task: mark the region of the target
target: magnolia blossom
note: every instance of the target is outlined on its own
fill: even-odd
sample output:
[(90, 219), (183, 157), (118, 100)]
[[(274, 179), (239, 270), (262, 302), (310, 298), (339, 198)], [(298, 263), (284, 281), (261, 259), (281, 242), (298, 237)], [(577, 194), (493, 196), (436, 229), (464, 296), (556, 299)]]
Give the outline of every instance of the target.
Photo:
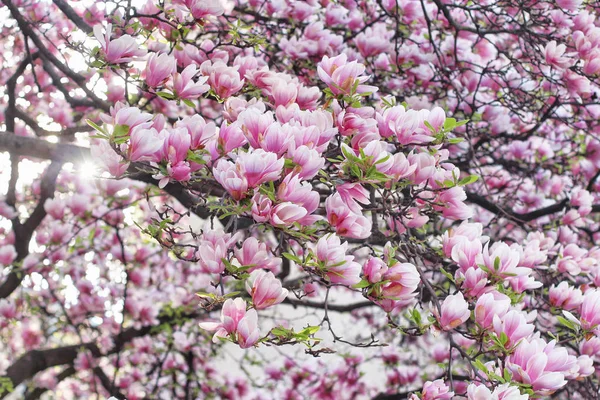
[(582, 303), (580, 307), (581, 323), (583, 329), (590, 330), (596, 329), (600, 323), (600, 291), (596, 290), (589, 290), (584, 294)]
[(514, 380), (524, 383), (532, 385), (532, 389), (539, 395), (549, 395), (566, 384), (563, 372), (567, 371), (570, 367), (563, 363), (568, 362), (576, 366), (576, 360), (574, 356), (570, 362), (568, 356), (566, 349), (554, 348), (554, 341), (547, 344), (541, 339), (534, 339), (530, 340), (523, 340), (517, 347), (514, 353), (509, 356), (506, 361), (507, 368), (512, 372)]
[(192, 16), (197, 20), (204, 19), (209, 16), (219, 16), (223, 14), (224, 10), (221, 4), (221, 0), (183, 0), (183, 2), (190, 11)]
[(534, 330), (534, 326), (528, 323), (523, 313), (517, 310), (512, 310), (501, 317), (497, 314), (494, 315), (492, 321), (494, 331), (499, 338), (504, 334), (507, 339), (504, 347), (508, 348), (515, 345), (522, 339), (527, 337), (532, 334)]
[(271, 271), (266, 272), (263, 270), (255, 270), (245, 282), (247, 292), (252, 296), (253, 305), (255, 309), (259, 310), (267, 308), (280, 303), (287, 297), (288, 291), (287, 289), (282, 288), (281, 281), (275, 277)]
[(103, 140), (99, 140), (97, 141), (93, 141), (90, 150), (93, 159), (100, 163), (100, 165), (112, 175), (116, 177), (122, 176), (127, 170), (129, 166), (129, 163), (116, 153), (107, 141)]
[(325, 202), (327, 214), (327, 218), (330, 224), (335, 227), (337, 233), (342, 236), (360, 239), (364, 239), (371, 235), (372, 224), (372, 220), (364, 216), (353, 211), (344, 203), (340, 194), (339, 193), (335, 193), (328, 197)]
[(177, 71), (175, 58), (169, 54), (163, 53), (158, 54), (153, 52), (148, 59), (145, 74), (146, 72), (145, 79), (149, 87), (156, 87), (166, 82), (171, 75)]
[(319, 77), (329, 88), (333, 94), (338, 95), (340, 94), (351, 95), (355, 93), (376, 92), (378, 89), (372, 86), (363, 85), (370, 77), (363, 74), (365, 70), (365, 66), (355, 61), (348, 62), (346, 54), (340, 54), (338, 57), (332, 57), (324, 56), (322, 60), (318, 65), (317, 70)]
[(470, 312), (467, 304), (461, 291), (456, 294), (447, 296), (442, 303), (440, 313), (435, 309), (436, 317), (442, 330), (448, 331), (457, 327), (467, 321), (470, 317)]
[(266, 243), (258, 241), (255, 237), (248, 237), (243, 243), (241, 249), (235, 249), (235, 255), (239, 263), (244, 267), (248, 267), (248, 271), (252, 272), (258, 269), (264, 269), (275, 270), (282, 262), (280, 258), (274, 257), (267, 247)]
[(190, 100), (195, 99), (205, 93), (210, 89), (209, 85), (205, 84), (209, 77), (201, 76), (195, 82), (194, 79), (198, 72), (195, 64), (190, 64), (180, 73), (174, 73), (168, 86), (172, 90), (173, 94), (176, 98)]
[(427, 381), (423, 386), (421, 400), (444, 400), (453, 398), (454, 392), (450, 390), (449, 386), (445, 383), (443, 379), (439, 379), (434, 381)]
[(225, 338), (229, 337), (239, 344), (240, 348), (246, 348), (253, 347), (258, 341), (260, 334), (257, 323), (257, 314), (255, 309), (246, 310), (246, 302), (241, 298), (227, 299), (223, 305), (221, 315), (221, 322), (206, 322), (200, 323), (200, 328), (210, 331), (216, 331), (213, 337), (213, 342), (217, 343), (220, 338)]
[(7, 267), (11, 265), (16, 258), (17, 257), (17, 253), (13, 245), (6, 245), (4, 246), (0, 246), (0, 265)]
[(134, 38), (127, 34), (111, 41), (112, 24), (108, 24), (106, 28), (106, 33), (102, 35), (102, 25), (95, 25), (93, 29), (94, 35), (99, 42), (102, 51), (107, 62), (111, 64), (117, 64), (128, 63), (132, 61), (136, 58), (144, 56), (146, 54), (146, 50), (140, 49), (138, 44)]
[(318, 239), (316, 246), (316, 257), (322, 264), (325, 272), (329, 280), (333, 283), (337, 283), (345, 285), (353, 285), (360, 282), (361, 265), (354, 261), (354, 256), (347, 256), (346, 251), (348, 246), (348, 242), (341, 243), (341, 240), (336, 235), (332, 234)]

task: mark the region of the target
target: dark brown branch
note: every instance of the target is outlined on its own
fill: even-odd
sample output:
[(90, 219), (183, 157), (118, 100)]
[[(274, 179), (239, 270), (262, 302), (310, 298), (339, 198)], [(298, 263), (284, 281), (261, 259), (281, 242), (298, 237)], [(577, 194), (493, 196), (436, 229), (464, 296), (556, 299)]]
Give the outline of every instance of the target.
[[(477, 205), (501, 217), (505, 217), (519, 223), (524, 223), (562, 211), (568, 206), (568, 199), (566, 198), (561, 201), (546, 207), (542, 208), (526, 213), (516, 213), (510, 209), (503, 208), (494, 203), (482, 196), (471, 192), (467, 192), (467, 201)], [(600, 205), (596, 205), (592, 207), (594, 212), (600, 210)]]
[[(17, 255), (16, 262), (22, 261), (29, 253), (29, 244), (34, 232), (41, 223), (46, 215), (44, 204), (47, 199), (53, 197), (57, 178), (62, 168), (62, 162), (58, 161), (53, 161), (46, 171), (41, 181), (41, 190), (40, 197), (36, 206), (26, 221), (22, 224), (13, 223), (13, 229), (15, 236), (15, 248)], [(4, 282), (0, 286), (0, 298), (5, 298), (18, 288), (24, 276), (20, 271), (11, 271), (8, 275)], [(19, 157), (15, 153), (11, 157)]]
[(109, 110), (109, 104), (105, 101), (97, 97), (94, 92), (87, 88), (86, 83), (86, 79), (72, 70), (47, 49), (42, 41), (33, 30), (30, 24), (25, 19), (11, 0), (3, 0), (4, 4), (9, 8), (11, 14), (16, 21), (22, 33), (33, 41), (42, 57), (48, 60), (53, 64), (64, 74), (75, 82), (98, 107), (105, 111)]
[(325, 305), (325, 303), (312, 301), (302, 300), (293, 299), (288, 297), (284, 300), (283, 304), (289, 304), (295, 307), (302, 306), (312, 308), (323, 309), (327, 308), (328, 311), (343, 312), (350, 312), (359, 309), (373, 306), (377, 306), (372, 302), (368, 301), (364, 301), (351, 304), (341, 305), (329, 304)]
[(64, 0), (53, 0), (53, 3), (81, 30), (88, 34), (91, 34), (93, 30), (91, 26), (87, 24), (79, 14)]
[[(158, 334), (161, 330), (152, 330), (153, 326), (147, 326), (140, 329), (130, 328), (125, 330), (120, 334), (113, 338), (114, 347), (104, 354), (100, 350), (96, 344), (92, 342), (50, 349), (40, 350), (32, 350), (23, 355), (8, 368), (5, 376), (11, 379), (14, 387), (33, 377), (38, 373), (52, 367), (63, 365), (69, 365), (73, 363), (80, 350), (87, 350), (96, 358), (114, 354), (122, 350), (126, 344), (135, 338), (144, 336), (150, 334)], [(167, 324), (171, 327), (181, 323), (181, 318), (167, 317), (161, 317), (158, 325)], [(195, 311), (181, 317), (188, 319), (193, 319), (197, 318), (201, 315)], [(0, 394), (0, 399), (5, 397), (8, 393)]]
[(93, 370), (94, 374), (99, 378), (100, 382), (105, 389), (110, 395), (115, 397), (119, 400), (125, 400), (126, 398), (112, 383), (110, 379), (103, 370), (99, 367), (95, 367)]

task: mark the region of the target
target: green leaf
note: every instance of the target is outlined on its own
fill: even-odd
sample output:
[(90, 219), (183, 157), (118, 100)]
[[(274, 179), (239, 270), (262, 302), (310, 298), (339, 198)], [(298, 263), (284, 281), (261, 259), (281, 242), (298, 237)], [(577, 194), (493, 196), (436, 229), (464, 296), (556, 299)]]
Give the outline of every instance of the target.
[(499, 269), (501, 260), (499, 256), (497, 256), (494, 261), (494, 268), (497, 272)]
[(359, 163), (361, 162), (361, 159), (357, 157), (351, 149), (346, 146), (342, 145), (341, 148), (343, 154), (347, 160), (353, 161)]
[(192, 108), (196, 108), (196, 106), (191, 100), (187, 99), (182, 99), (183, 102), (188, 106)]
[(511, 374), (510, 373), (506, 367), (503, 372), (503, 375), (505, 382), (510, 382), (512, 378)]
[(422, 318), (420, 313), (416, 308), (414, 309), (413, 309), (411, 314), (414, 321), (417, 325), (418, 326), (420, 326), (422, 321)]
[(361, 289), (370, 286), (370, 282), (364, 279), (363, 278), (360, 282), (354, 285), (353, 284), (353, 288)]
[(469, 176), (464, 178), (459, 181), (458, 184), (460, 186), (464, 186), (475, 182), (480, 178), (476, 175), (471, 175)]
[(276, 327), (271, 330), (271, 333), (276, 336), (285, 337), (290, 336), (294, 332), (290, 330), (282, 327)]
[(450, 131), (456, 127), (457, 126), (457, 122), (455, 118), (446, 118), (445, 122), (444, 123), (444, 130), (449, 131)]
[(560, 324), (566, 327), (571, 330), (576, 330), (576, 327), (574, 323), (561, 316), (557, 316), (557, 319)]
[(298, 257), (293, 254), (288, 252), (284, 252), (283, 254), (282, 252), (282, 256), (289, 260), (293, 261), (296, 263), (301, 264), (302, 262), (302, 260)]
[(105, 136), (106, 134), (106, 133), (104, 129), (103, 129), (91, 120), (90, 119), (86, 119), (86, 123), (97, 131), (103, 133)]
[(113, 132), (113, 138), (123, 138), (129, 135), (129, 126), (127, 125), (117, 124), (119, 125), (115, 125)]
[(156, 92), (156, 95), (162, 98), (167, 100), (171, 100), (175, 99), (175, 96), (169, 92), (159, 91), (160, 92)]
[(298, 334), (315, 335), (320, 329), (320, 327), (318, 326), (309, 326), (305, 328)]
[(436, 133), (436, 131), (434, 127), (427, 121), (423, 121), (425, 126), (433, 133)]

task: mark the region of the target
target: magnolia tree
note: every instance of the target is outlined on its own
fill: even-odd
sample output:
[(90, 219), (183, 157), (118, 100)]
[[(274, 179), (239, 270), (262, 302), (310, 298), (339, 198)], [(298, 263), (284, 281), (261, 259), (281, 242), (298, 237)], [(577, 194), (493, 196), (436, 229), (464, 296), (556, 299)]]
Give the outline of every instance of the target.
[(600, 101), (600, 6), (593, 0), (464, 1), (460, 0), (151, 0), (145, 1), (1, 0), (0, 77), (0, 398), (237, 399), (470, 399), (599, 398), (600, 383), (600, 237)]

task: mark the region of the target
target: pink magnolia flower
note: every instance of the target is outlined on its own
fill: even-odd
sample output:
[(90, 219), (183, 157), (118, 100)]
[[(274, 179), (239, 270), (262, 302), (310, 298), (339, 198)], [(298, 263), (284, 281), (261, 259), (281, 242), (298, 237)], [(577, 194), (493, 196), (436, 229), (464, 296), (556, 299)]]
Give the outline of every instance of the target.
[(219, 129), (217, 141), (215, 142), (217, 149), (218, 154), (223, 156), (236, 149), (242, 146), (247, 142), (246, 138), (243, 133), (238, 122), (228, 124), (224, 121)]
[(4, 246), (0, 246), (0, 265), (2, 265), (6, 267), (10, 266), (16, 258), (17, 257), (17, 253), (15, 250), (14, 246), (10, 245), (6, 245)]
[(380, 282), (383, 278), (384, 274), (387, 272), (388, 268), (387, 264), (380, 258), (376, 257), (370, 257), (364, 265), (363, 268), (363, 274), (367, 280), (371, 283), (376, 283)]
[(156, 158), (154, 155), (163, 147), (164, 136), (160, 136), (156, 129), (152, 128), (148, 129), (136, 128), (132, 130), (127, 150), (127, 154), (128, 160), (132, 162), (143, 161), (160, 161), (160, 158)]
[(287, 175), (281, 182), (277, 190), (277, 198), (281, 200), (291, 202), (306, 209), (307, 216), (302, 218), (299, 222), (303, 225), (310, 225), (320, 218), (319, 216), (309, 215), (316, 211), (320, 203), (320, 197), (318, 192), (314, 191), (312, 185), (307, 182), (302, 182), (300, 176), (292, 173)]
[(251, 213), (253, 218), (256, 222), (265, 222), (269, 221), (271, 217), (271, 213), (273, 206), (272, 201), (266, 196), (259, 193), (255, 193), (252, 199)]
[(104, 123), (116, 126), (119, 125), (127, 126), (130, 133), (135, 127), (146, 128), (150, 128), (152, 125), (152, 114), (142, 112), (138, 107), (129, 107), (125, 104), (120, 102), (115, 104), (115, 106), (110, 108), (110, 115), (102, 114), (99, 116)]
[(248, 183), (248, 186), (252, 188), (256, 187), (263, 183), (279, 179), (285, 160), (281, 158), (278, 159), (277, 154), (268, 152), (261, 149), (257, 149), (252, 151), (239, 154), (238, 158), (236, 161), (236, 167), (241, 175), (245, 177)]
[(570, 59), (563, 56), (567, 47), (563, 44), (558, 44), (554, 40), (547, 43), (544, 49), (544, 53), (545, 59), (548, 64), (553, 66), (559, 69), (564, 69), (569, 67), (572, 63)]
[(358, 214), (354, 212), (344, 203), (340, 194), (337, 192), (327, 198), (325, 202), (326, 206), (327, 218), (330, 224), (335, 228), (337, 233), (342, 236), (360, 239), (364, 239), (371, 235), (372, 223), (371, 219), (365, 217), (361, 214)]
[(3, 218), (10, 219), (14, 218), (18, 215), (17, 214), (14, 209), (5, 202), (3, 196), (0, 196), (0, 217), (5, 217)]
[[(467, 197), (463, 188), (457, 186), (440, 192), (439, 201), (445, 206), (441, 207), (443, 217), (455, 220), (465, 220), (471, 218), (473, 215), (473, 209), (464, 203)], [(433, 207), (439, 210), (441, 208)]]
[(253, 137), (250, 139), (255, 141), (258, 140), (258, 144), (263, 150), (275, 153), (280, 157), (290, 149), (290, 147), (293, 143), (293, 137), (289, 129), (284, 129), (280, 123), (274, 122), (269, 125), (263, 133), (258, 135), (257, 140)]
[(165, 83), (170, 76), (177, 71), (177, 66), (175, 58), (173, 56), (166, 53), (152, 53), (148, 59), (145, 71), (145, 79), (148, 86), (153, 88), (160, 86)]
[(532, 389), (539, 395), (549, 395), (566, 384), (563, 373), (555, 371), (558, 363), (564, 362), (558, 356), (567, 356), (566, 351), (562, 352), (558, 354), (554, 352), (554, 342), (548, 345), (541, 339), (534, 339), (528, 340), (524, 339), (517, 347), (514, 353), (509, 356), (506, 361), (506, 366), (513, 374), (512, 378), (516, 381), (532, 385)]
[(334, 284), (338, 284), (350, 286), (357, 284), (361, 281), (360, 274), (362, 268), (357, 262), (353, 261), (354, 257), (352, 256), (347, 256), (344, 262), (328, 268), (326, 274), (330, 282)]
[(195, 99), (199, 97), (210, 89), (209, 85), (205, 84), (209, 77), (201, 76), (195, 82), (194, 79), (198, 71), (197, 70), (196, 64), (190, 64), (180, 73), (173, 73), (169, 86), (176, 98), (183, 99)]
[(304, 145), (297, 148), (290, 148), (288, 154), (296, 165), (293, 170), (300, 178), (309, 180), (315, 177), (319, 171), (325, 166), (325, 159), (314, 149), (310, 149)]
[(356, 61), (348, 62), (346, 54), (340, 54), (338, 57), (332, 57), (324, 56), (322, 60), (318, 65), (317, 70), (319, 77), (329, 88), (335, 96), (342, 94), (351, 95), (356, 93), (375, 92), (378, 90), (376, 87), (361, 85), (371, 77), (362, 75), (366, 69), (364, 65)]
[(472, 383), (467, 387), (467, 400), (529, 400), (529, 395), (525, 394), (521, 394), (518, 387), (509, 385), (511, 383), (506, 383), (498, 386), (492, 391), (485, 386)]
[(299, 92), (297, 83), (292, 82), (288, 82), (283, 79), (275, 79), (269, 90), (269, 96), (272, 100), (276, 109), (279, 106), (285, 107), (289, 106), (295, 102)]
[(535, 326), (528, 323), (523, 313), (517, 310), (511, 310), (502, 317), (494, 314), (492, 323), (494, 331), (499, 338), (504, 333), (508, 339), (505, 345), (506, 348), (510, 348), (516, 344), (522, 339), (527, 337), (533, 333)]
[(467, 269), (464, 273), (460, 270), (457, 270), (456, 274), (456, 278), (462, 281), (461, 288), (470, 296), (475, 297), (479, 296), (488, 291), (489, 291), (487, 274), (481, 269), (477, 267), (472, 267)]
[(342, 244), (338, 236), (332, 234), (330, 235), (321, 237), (317, 242), (316, 249), (316, 258), (320, 261), (327, 276), (332, 283), (337, 283), (345, 285), (352, 285), (357, 284), (360, 280), (361, 265), (354, 261), (354, 256), (347, 256), (346, 252), (348, 245), (347, 241)]
[(56, 198), (47, 199), (44, 204), (44, 209), (48, 215), (50, 215), (53, 219), (60, 220), (64, 217), (65, 208), (65, 204), (64, 200)]
[(303, 207), (293, 203), (289, 202), (283, 202), (274, 207), (271, 213), (270, 220), (273, 225), (278, 226), (287, 226), (291, 225), (295, 222), (299, 221), (307, 215), (307, 210)]
[(190, 148), (191, 142), (191, 138), (186, 128), (172, 128), (161, 132), (163, 139), (162, 143), (158, 139), (157, 142), (162, 144), (160, 152), (160, 160), (168, 162), (173, 166), (184, 161), (187, 157), (187, 154)]
[(460, 236), (453, 248), (452, 247), (451, 257), (453, 261), (457, 263), (461, 271), (465, 271), (476, 265), (477, 258), (482, 254), (482, 245), (479, 239), (470, 240), (466, 237)]
[(75, 194), (68, 199), (67, 204), (74, 216), (83, 217), (90, 207), (91, 204), (90, 201), (91, 200), (89, 196), (82, 194)]
[(229, 67), (222, 61), (218, 61), (213, 64), (211, 61), (205, 61), (201, 66), (201, 70), (203, 74), (208, 75), (208, 84), (221, 99), (227, 99), (243, 88), (244, 84), (244, 79), (241, 79), (237, 66), (233, 67)]
[(266, 135), (267, 129), (274, 123), (273, 114), (272, 112), (263, 112), (256, 108), (249, 108), (239, 114), (238, 119), (240, 121), (242, 130), (251, 146), (256, 149), (261, 148), (261, 143)]
[(241, 248), (235, 250), (235, 255), (239, 263), (244, 267), (249, 267), (247, 271), (252, 272), (258, 269), (263, 269), (274, 270), (279, 267), (282, 262), (280, 258), (276, 257), (268, 250), (267, 245), (263, 242), (259, 242), (255, 237), (248, 237), (243, 243)]
[(367, 205), (371, 204), (369, 197), (369, 191), (362, 186), (358, 181), (353, 183), (345, 183), (341, 185), (336, 186), (336, 189), (339, 194), (341, 198), (351, 211), (358, 214), (362, 213), (362, 209), (357, 201), (363, 204)]
[(257, 310), (265, 309), (271, 306), (281, 303), (288, 296), (288, 290), (282, 287), (281, 281), (275, 277), (273, 273), (259, 269), (252, 272), (245, 284), (247, 292), (251, 295), (254, 307)]
[(174, 128), (186, 128), (191, 139), (190, 145), (190, 149), (195, 150), (204, 148), (209, 140), (213, 139), (216, 134), (216, 127), (213, 121), (207, 122), (198, 113), (190, 117), (186, 117), (176, 123)]
[(237, 240), (237, 237), (217, 231), (208, 231), (203, 233), (196, 254), (199, 260), (199, 264), (206, 273), (220, 274), (226, 269), (223, 260), (228, 258), (228, 253)]
[(583, 0), (556, 0), (557, 5), (562, 8), (569, 11), (575, 11), (580, 8), (583, 2)]
[(549, 289), (549, 300), (551, 305), (569, 311), (577, 308), (583, 303), (583, 295), (581, 290), (570, 286), (568, 282), (564, 281), (557, 285), (552, 285)]
[(220, 0), (183, 0), (183, 2), (190, 11), (194, 19), (198, 20), (205, 19), (209, 16), (219, 16), (224, 13), (224, 9), (222, 5)]
[(505, 316), (509, 309), (511, 304), (510, 298), (508, 296), (498, 293), (485, 293), (477, 300), (475, 308), (475, 320), (483, 329), (487, 329), (491, 327), (495, 316), (501, 319)]
[(232, 162), (227, 160), (222, 159), (217, 162), (212, 171), (216, 181), (231, 195), (234, 200), (240, 200), (245, 197), (248, 190), (248, 182), (246, 178)]
[(442, 330), (448, 331), (454, 329), (468, 320), (470, 316), (470, 312), (467, 304), (461, 291), (456, 294), (447, 296), (441, 304), (441, 311), (438, 316), (438, 310), (434, 308), (434, 313), (439, 323)]
[(513, 276), (525, 275), (530, 273), (531, 269), (523, 267), (518, 267), (521, 253), (519, 244), (514, 244), (510, 246), (503, 242), (496, 242), (490, 247), (486, 244), (483, 250), (482, 257), (483, 263), (490, 272), (490, 274), (503, 278), (507, 278)]
[(454, 391), (450, 391), (450, 386), (446, 385), (443, 379), (437, 379), (439, 380), (425, 382), (423, 386), (421, 398), (423, 400), (443, 400), (452, 399), (454, 395)]
[(415, 266), (410, 263), (396, 263), (383, 274), (383, 280), (388, 282), (381, 286), (381, 295), (386, 298), (390, 298), (396, 300), (402, 300), (412, 298), (421, 280), (420, 276)]
[(396, 180), (407, 178), (415, 172), (417, 165), (411, 164), (403, 153), (400, 152), (393, 155), (393, 163), (389, 170), (386, 173), (387, 175), (392, 177)]
[(132, 36), (128, 35), (124, 35), (116, 39), (111, 41), (112, 24), (108, 24), (106, 28), (106, 33), (102, 35), (102, 25), (95, 25), (93, 29), (96, 39), (100, 42), (100, 46), (107, 62), (111, 64), (117, 64), (128, 63), (134, 60), (135, 58), (144, 56), (146, 54), (146, 50), (140, 49), (138, 44)]
[(600, 291), (596, 290), (587, 290), (584, 295), (582, 303), (580, 307), (581, 325), (583, 329), (588, 330), (593, 330), (597, 328), (600, 323)]
[(199, 324), (201, 328), (210, 331), (216, 331), (213, 337), (213, 342), (218, 343), (219, 338), (225, 338), (229, 337), (239, 344), (240, 348), (248, 348), (254, 346), (258, 341), (260, 334), (257, 323), (257, 314), (255, 309), (246, 310), (246, 302), (241, 298), (227, 299), (223, 305), (221, 313), (221, 323), (211, 322), (205, 322)]
[(113, 176), (118, 177), (122, 176), (127, 170), (129, 166), (129, 163), (124, 161), (122, 157), (117, 154), (106, 140), (98, 140), (92, 142), (90, 150), (93, 159), (101, 163), (101, 166)]
[(433, 177), (433, 176), (436, 171), (436, 162), (434, 158), (430, 154), (426, 153), (411, 153), (408, 157), (408, 161), (415, 166), (415, 170), (413, 175), (408, 178), (416, 184), (420, 184), (424, 182)]

